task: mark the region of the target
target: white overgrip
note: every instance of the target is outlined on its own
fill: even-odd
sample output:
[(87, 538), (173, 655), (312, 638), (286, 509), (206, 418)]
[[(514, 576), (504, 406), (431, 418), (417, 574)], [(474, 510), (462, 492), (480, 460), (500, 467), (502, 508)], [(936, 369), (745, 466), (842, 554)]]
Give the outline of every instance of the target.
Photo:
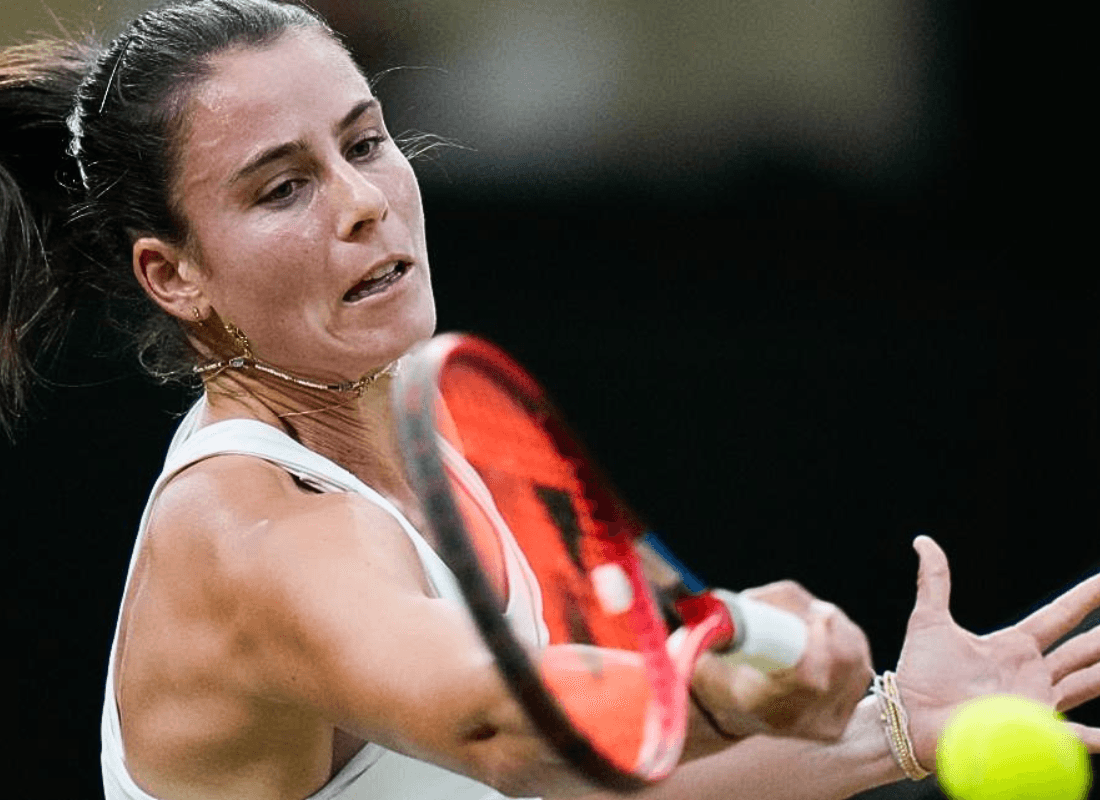
[(765, 673), (791, 668), (799, 662), (805, 648), (808, 628), (802, 619), (792, 613), (773, 605), (722, 589), (714, 589), (711, 593), (726, 605), (734, 622), (736, 634), (731, 646), (726, 650), (718, 653), (721, 657), (735, 663), (745, 663)]

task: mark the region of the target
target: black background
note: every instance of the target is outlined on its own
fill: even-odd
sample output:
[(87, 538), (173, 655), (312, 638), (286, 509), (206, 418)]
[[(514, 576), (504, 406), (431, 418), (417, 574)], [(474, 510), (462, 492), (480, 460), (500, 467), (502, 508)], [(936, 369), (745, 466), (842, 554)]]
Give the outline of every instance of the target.
[[(625, 183), (524, 185), (480, 191), (434, 179), (425, 198), (441, 328), (482, 332), (518, 354), (542, 379), (624, 492), (689, 562), (711, 582), (741, 587), (790, 576), (841, 606), (869, 633), (878, 669), (894, 666), (913, 597), (916, 559), (908, 544), (919, 531), (934, 535), (949, 553), (954, 575), (953, 609), (959, 622), (983, 633), (1011, 622), (1098, 566), (1098, 359), (1100, 355), (1095, 259), (1084, 256), (1075, 112), (1061, 92), (1070, 76), (1058, 51), (1033, 38), (1021, 45), (1025, 22), (996, 16), (975, 4), (941, 5), (938, 71), (942, 104), (925, 130), (931, 154), (915, 178), (874, 186), (798, 153), (760, 154), (750, 169), (707, 175), (706, 188), (686, 182), (661, 188)], [(186, 405), (178, 392), (150, 385), (123, 359), (98, 356), (96, 321), (85, 319), (53, 378), (66, 386), (39, 392), (35, 413), (16, 444), (0, 447), (8, 622), (19, 723), (8, 774), (50, 782), (42, 796), (93, 797), (100, 795), (96, 746), (105, 662), (134, 530), (178, 412)], [(1100, 723), (1095, 707), (1074, 716)]]

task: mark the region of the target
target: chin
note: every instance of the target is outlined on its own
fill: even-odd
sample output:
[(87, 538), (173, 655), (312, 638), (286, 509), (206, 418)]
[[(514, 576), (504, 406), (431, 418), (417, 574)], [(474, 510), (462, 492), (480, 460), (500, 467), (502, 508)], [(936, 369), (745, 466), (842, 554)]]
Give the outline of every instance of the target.
[(430, 293), (415, 314), (410, 314), (405, 324), (402, 328), (402, 333), (405, 340), (403, 348), (394, 358), (402, 356), (415, 346), (431, 338), (436, 333), (437, 317), (433, 298)]
[(383, 367), (401, 358), (418, 345), (431, 338), (436, 331), (436, 318), (434, 304), (428, 313), (419, 314), (412, 318), (405, 320), (403, 324), (390, 331), (378, 331), (370, 349), (370, 363), (358, 374), (363, 374)]

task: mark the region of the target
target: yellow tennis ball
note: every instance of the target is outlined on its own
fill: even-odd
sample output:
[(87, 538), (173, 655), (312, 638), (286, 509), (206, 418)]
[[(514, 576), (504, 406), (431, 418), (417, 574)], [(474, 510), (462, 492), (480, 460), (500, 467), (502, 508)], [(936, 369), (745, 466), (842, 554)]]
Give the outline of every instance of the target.
[(937, 776), (942, 788), (953, 800), (1083, 800), (1091, 783), (1091, 767), (1085, 747), (1057, 713), (1045, 705), (1016, 696), (994, 695), (964, 703), (951, 717), (939, 741), (937, 749)]

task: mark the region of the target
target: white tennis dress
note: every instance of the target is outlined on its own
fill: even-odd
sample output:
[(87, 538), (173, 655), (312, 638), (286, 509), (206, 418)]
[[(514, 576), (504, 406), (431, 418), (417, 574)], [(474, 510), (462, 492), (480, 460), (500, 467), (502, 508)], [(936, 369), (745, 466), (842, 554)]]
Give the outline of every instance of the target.
[[(128, 587), (155, 500), (168, 481), (187, 466), (217, 454), (252, 455), (278, 465), (310, 487), (324, 492), (357, 492), (390, 514), (400, 525), (414, 545), (436, 596), (464, 603), (453, 573), (395, 506), (342, 467), (303, 446), (272, 426), (253, 420), (230, 420), (199, 428), (197, 424), (206, 403), (201, 399), (184, 418), (170, 445), (164, 468), (154, 485), (142, 517), (126, 581)], [(492, 788), (439, 767), (368, 743), (320, 790), (304, 800), (491, 800), (505, 797)], [(158, 800), (139, 788), (127, 771), (118, 710), (114, 696), (114, 664), (119, 630), (117, 623), (108, 669), (101, 725), (101, 767), (106, 800)], [(539, 647), (548, 641), (537, 582), (511, 535), (505, 531), (506, 561), (510, 593), (506, 614), (522, 637)]]

